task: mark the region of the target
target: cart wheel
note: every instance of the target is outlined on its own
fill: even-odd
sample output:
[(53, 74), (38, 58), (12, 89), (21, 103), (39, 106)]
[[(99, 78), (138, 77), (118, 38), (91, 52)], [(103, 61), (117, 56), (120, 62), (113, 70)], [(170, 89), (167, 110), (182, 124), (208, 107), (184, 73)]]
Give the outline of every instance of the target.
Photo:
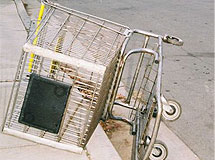
[(184, 41), (179, 38), (174, 36), (166, 35), (165, 35), (163, 39), (164, 42), (172, 44), (178, 46), (182, 46), (184, 42), (182, 42)]
[(173, 121), (177, 120), (180, 116), (182, 112), (182, 110), (181, 106), (177, 101), (173, 100), (169, 100), (167, 101), (172, 110), (172, 111), (171, 113), (165, 110), (163, 110), (162, 116), (165, 120), (169, 121)]
[(166, 145), (161, 141), (156, 141), (153, 148), (150, 156), (149, 157), (150, 160), (165, 160), (167, 158), (168, 154), (168, 150)]

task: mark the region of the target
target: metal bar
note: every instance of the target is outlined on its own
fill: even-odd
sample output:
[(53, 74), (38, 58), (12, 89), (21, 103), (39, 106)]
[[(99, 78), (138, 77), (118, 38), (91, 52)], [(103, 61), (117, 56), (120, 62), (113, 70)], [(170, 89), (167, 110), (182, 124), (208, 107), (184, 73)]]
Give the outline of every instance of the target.
[[(81, 92), (80, 91), (78, 92), (74, 91), (74, 93), (79, 93), (79, 95), (83, 96), (81, 97), (79, 97), (75, 95), (71, 95), (71, 97), (73, 97), (77, 102), (78, 104), (80, 99), (80, 101), (83, 100), (86, 102), (90, 102), (92, 101), (83, 97), (86, 96), (88, 95), (86, 94), (80, 94)], [(94, 97), (94, 99), (92, 100), (94, 100), (93, 104), (96, 104), (97, 99)]]
[[(122, 73), (124, 68), (125, 62), (130, 55), (133, 54), (143, 52), (147, 53), (152, 54), (155, 56), (155, 62), (159, 63), (158, 62), (158, 53), (150, 49), (145, 48), (142, 48), (138, 49), (134, 49), (129, 51), (123, 58), (123, 62), (120, 69), (119, 74), (119, 78), (117, 79), (118, 81), (116, 82), (116, 86), (119, 86), (119, 83), (121, 79)], [(118, 89), (118, 87), (113, 94), (114, 94), (113, 97), (112, 101), (115, 97)], [(109, 111), (111, 114), (112, 110), (112, 107), (111, 107)], [(110, 105), (112, 106), (114, 105)]]
[(76, 144), (77, 146), (78, 144), (78, 140), (75, 140), (62, 138), (60, 142), (61, 144), (62, 142), (71, 144), (71, 142)]
[[(91, 43), (87, 46), (87, 50), (86, 53), (80, 58), (82, 58), (88, 53), (89, 49), (93, 43), (95, 38), (96, 38), (98, 34), (102, 28), (102, 26), (99, 27), (101, 28), (99, 28), (90, 42)], [(102, 24), (105, 24), (105, 22), (104, 20)]]
[(79, 105), (83, 106), (83, 108), (82, 108), (78, 108), (82, 110), (89, 111), (85, 108), (84, 107), (85, 107), (89, 106), (82, 103), (75, 101), (72, 100), (70, 101)]
[(156, 51), (146, 48), (139, 48), (137, 49), (133, 49), (128, 52), (123, 58), (124, 63), (130, 55), (138, 53), (142, 53), (143, 52), (149, 54), (154, 55), (155, 59), (155, 63), (157, 63), (158, 65), (159, 61), (159, 55)]
[[(49, 76), (54, 79), (54, 78), (57, 79), (59, 71), (59, 62), (57, 61), (52, 60), (51, 62), (49, 74), (48, 76)], [(55, 52), (60, 53), (62, 52), (62, 46), (64, 42), (65, 34), (65, 30), (62, 35), (58, 37), (57, 43), (54, 50)], [(66, 23), (68, 19), (70, 16), (70, 14), (66, 19), (65, 23)], [(63, 28), (63, 25), (62, 26)]]
[(129, 105), (125, 103), (120, 102), (116, 102), (115, 100), (114, 105), (118, 105), (128, 109), (135, 110), (136, 110), (136, 109)]
[[(87, 79), (80, 79), (80, 78), (82, 78), (82, 77), (79, 78), (80, 80), (77, 81), (76, 84), (78, 84), (78, 85), (83, 85), (88, 87), (95, 88), (95, 85), (97, 86), (98, 85), (100, 86), (101, 84), (99, 83), (99, 81), (96, 82), (91, 80), (87, 80)], [(89, 83), (91, 83), (92, 84), (92, 82), (95, 84), (95, 85), (90, 85)], [(97, 90), (99, 90), (99, 88), (98, 87), (96, 87)], [(98, 92), (96, 92), (98, 94)], [(100, 78), (100, 77), (98, 76)], [(85, 80), (85, 82), (84, 81)], [(92, 91), (92, 92), (94, 92)], [(82, 81), (83, 81), (83, 82)], [(88, 83), (87, 83), (88, 82)]]
[(157, 115), (155, 120), (154, 127), (152, 133), (151, 140), (146, 151), (145, 156), (144, 154), (144, 159), (142, 160), (147, 160), (150, 155), (152, 149), (156, 139), (158, 132), (161, 120), (161, 115), (163, 110), (161, 102), (161, 83), (162, 77), (161, 79), (162, 73), (162, 64), (163, 66), (162, 62), (163, 58), (162, 52), (163, 54), (162, 41), (162, 37), (157, 38), (159, 39), (159, 62), (160, 62), (159, 64), (158, 73), (156, 89), (156, 93), (157, 105), (158, 103), (157, 108)]
[[(80, 139), (80, 142), (82, 142), (82, 140), (84, 137), (84, 133), (86, 133), (86, 131), (87, 127), (88, 129), (87, 124), (89, 124), (90, 121), (91, 123), (91, 119), (89, 122), (89, 119), (90, 111), (89, 113), (91, 106), (92, 108), (93, 103), (93, 99), (94, 99), (97, 88), (97, 82), (93, 92), (93, 94), (91, 100), (92, 98), (91, 103), (89, 106), (88, 110), (89, 110), (85, 118), (86, 118), (87, 121), (88, 119), (88, 123), (86, 123), (85, 123), (83, 128), (85, 129), (83, 130), (84, 132), (83, 131)], [(97, 80), (98, 83), (100, 77), (98, 75)]]
[[(114, 39), (109, 50), (107, 55), (105, 59), (104, 58), (104, 63), (103, 63), (104, 65), (107, 60), (108, 56), (109, 56), (114, 45), (119, 35), (120, 34), (117, 34)], [(119, 32), (123, 29), (121, 28), (120, 28)]]
[[(78, 83), (83, 83), (81, 84), (85, 83), (85, 84), (89, 82), (93, 84), (95, 84), (96, 82), (91, 79), (92, 80), (86, 79), (91, 77), (90, 75), (85, 73), (80, 73), (80, 71), (78, 75), (77, 73), (78, 69), (73, 69), (71, 65), (70, 67), (69, 65), (66, 67), (65, 68), (62, 64), (61, 67), (62, 72), (64, 72), (69, 76), (71, 76), (70, 79), (75, 79), (72, 77), (77, 77), (79, 79)], [(101, 86), (101, 82), (97, 83), (100, 84), (98, 85)], [(74, 74), (75, 72), (75, 76)], [(88, 86), (90, 86), (89, 84)], [(93, 87), (92, 85), (91, 87)]]
[(68, 20), (71, 16), (72, 15), (68, 15), (65, 19), (64, 22), (63, 22), (58, 30), (51, 41), (50, 42), (50, 46), (56, 38), (57, 36), (60, 32)]
[(132, 30), (133, 33), (136, 33), (150, 36), (151, 37), (157, 38), (161, 38), (162, 41), (166, 43), (170, 43), (170, 44), (178, 46), (182, 46), (184, 42), (183, 41), (183, 40), (179, 38), (174, 36), (166, 35), (163, 36), (159, 35), (149, 32), (144, 31), (137, 29)]
[[(90, 93), (88, 94), (93, 93), (95, 92), (91, 90), (93, 88), (84, 88), (87, 87), (83, 85), (85, 84), (81, 84), (84, 86), (82, 86), (79, 84), (76, 84), (80, 86), (76, 86), (76, 89), (79, 89), (83, 91), (87, 91), (88, 92), (84, 94), (86, 94)], [(96, 92), (97, 97), (99, 94), (99, 92)], [(92, 87), (95, 88), (95, 87), (96, 86)], [(96, 99), (98, 98), (96, 97), (95, 97)], [(97, 87), (96, 89), (98, 90)]]
[(137, 29), (133, 29), (132, 32), (133, 33), (141, 34), (147, 36), (155, 38), (161, 37), (161, 36), (153, 33), (141, 30)]
[[(80, 134), (81, 133), (80, 130), (83, 130), (83, 128), (81, 128), (74, 130), (74, 128), (67, 128), (67, 130), (75, 133), (79, 133)], [(85, 130), (88, 131), (88, 129)], [(78, 129), (79, 131), (77, 131)]]
[[(69, 115), (69, 119), (67, 124), (66, 125), (69, 125), (69, 124), (71, 121), (69, 120), (72, 120), (74, 115), (75, 115), (76, 112), (79, 108), (79, 104), (78, 106), (72, 114), (73, 115)], [(63, 131), (62, 131), (60, 135), (59, 133), (58, 140), (59, 141), (60, 141), (66, 131), (66, 128), (63, 129), (63, 126), (64, 125), (66, 124), (63, 124), (62, 126)], [(71, 94), (74, 89), (74, 85), (72, 85), (72, 87), (70, 91), (70, 94), (71, 95)], [(71, 96), (70, 96), (69, 99), (70, 100), (68, 106), (67, 104), (67, 108), (70, 108), (68, 107), (71, 101)], [(65, 112), (64, 115), (64, 121), (66, 117), (66, 116)], [(77, 76), (76, 79), (74, 81), (78, 80), (77, 79)]]
[[(117, 73), (116, 71), (113, 79), (113, 82), (116, 82), (111, 85), (110, 91), (112, 91), (112, 97), (110, 96), (108, 97), (107, 102), (109, 102), (109, 106), (108, 104), (104, 109), (104, 111), (102, 117), (103, 119), (107, 119), (108, 114), (106, 113), (112, 113), (113, 106), (117, 92), (119, 87), (119, 83), (120, 83), (122, 77), (123, 65), (122, 65), (119, 63), (118, 62), (116, 69)], [(132, 33), (128, 31), (127, 34), (127, 36), (124, 41), (120, 50), (120, 53), (119, 57), (122, 58), (126, 47), (129, 41), (130, 37), (132, 34)]]
[[(139, 153), (137, 152), (139, 152), (138, 148), (139, 150), (139, 145), (140, 133), (140, 129), (141, 128), (137, 127), (136, 136), (135, 134), (134, 141), (134, 148), (133, 149), (134, 153), (132, 157), (132, 160), (139, 160)], [(138, 110), (136, 113), (136, 125), (139, 126), (140, 124), (140, 113)]]
[[(85, 20), (75, 35), (72, 39), (69, 46), (65, 51), (69, 51), (70, 53), (70, 51), (75, 40), (80, 33), (86, 23), (86, 22)], [(88, 17), (87, 16), (87, 18), (88, 18)], [(69, 55), (70, 55), (71, 54), (69, 54)]]
[[(78, 97), (74, 95), (70, 96), (73, 97), (75, 100), (71, 102), (74, 102), (76, 99), (77, 104), (79, 104), (79, 100), (82, 101), (80, 100), (84, 100), (84, 102), (90, 103), (92, 100), (87, 99), (82, 97)], [(96, 101), (94, 98), (93, 103), (94, 107), (96, 105)], [(87, 95), (81, 94), (81, 96), (85, 96)], [(84, 106), (85, 106), (85, 105), (81, 105)], [(76, 91), (76, 93), (77, 93), (77, 92)], [(78, 91), (78, 93), (79, 93), (79, 92)], [(86, 105), (86, 106), (87, 106), (88, 105)]]
[[(79, 130), (81, 130), (83, 126), (77, 126), (69, 124), (67, 125), (71, 128), (81, 129)], [(79, 122), (79, 124), (80, 124), (80, 123)]]
[(142, 77), (148, 80), (147, 81), (154, 83), (155, 82), (148, 77)]
[[(38, 31), (40, 30), (40, 26), (41, 22), (40, 22), (43, 16), (44, 11), (45, 7), (45, 6), (46, 5), (41, 2), (39, 14), (38, 16), (36, 29), (35, 34), (36, 37), (35, 38), (33, 41), (33, 45), (36, 45), (38, 41)], [(30, 55), (31, 58), (29, 59), (28, 70), (30, 73), (34, 62), (34, 60), (35, 56), (32, 52)]]
[(118, 116), (114, 116), (111, 112), (110, 114), (110, 119), (112, 119), (122, 121), (132, 126), (132, 121), (126, 118)]
[[(16, 74), (15, 79), (19, 73), (20, 74), (21, 74), (22, 75), (24, 68), (25, 67), (21, 67), (21, 62), (23, 59), (23, 65), (25, 65), (27, 56), (28, 55), (23, 52), (21, 56), (19, 65), (18, 65)], [(14, 101), (12, 107), (10, 116), (8, 120), (9, 122), (8, 127), (10, 126), (10, 122), (12, 117), (12, 115), (16, 102), (16, 98), (18, 95), (19, 89), (21, 82), (19, 82), (17, 86), (16, 92), (14, 96)], [(6, 111), (6, 116), (8, 113), (8, 109), (9, 111), (10, 104), (14, 89), (15, 85), (15, 81), (12, 88), (12, 90), (11, 95), (9, 101), (8, 107)], [(5, 124), (7, 115), (6, 117), (5, 115), (5, 119), (3, 123), (3, 127)], [(18, 71), (20, 68), (20, 73)], [(24, 56), (24, 59), (21, 58)]]
[[(74, 92), (79, 94), (80, 95), (84, 97), (85, 96), (91, 96), (86, 94), (85, 94), (81, 92), (74, 91)], [(95, 101), (97, 101), (98, 98), (96, 97), (92, 98), (94, 99), (90, 98), (91, 99)], [(84, 99), (85, 100), (87, 98), (83, 98), (80, 100)], [(79, 102), (75, 102), (78, 103), (79, 105)], [(73, 97), (75, 97), (74, 94)], [(73, 102), (74, 102), (74, 101), (73, 100)], [(83, 104), (83, 106), (84, 106), (84, 105)]]
[[(43, 18), (40, 22), (40, 26), (44, 20), (45, 21), (43, 25), (41, 26), (40, 27), (40, 31), (38, 31), (38, 35), (41, 31), (41, 28), (43, 28), (53, 14), (55, 10), (51, 8), (46, 12), (46, 13)], [(31, 34), (31, 36), (30, 34), (26, 40), (26, 42), (30, 40), (34, 34), (35, 37), (36, 28)], [(48, 17), (45, 16), (49, 15), (48, 16)]]
[[(82, 68), (86, 69), (86, 70), (95, 72), (102, 75), (104, 72), (106, 68), (106, 67), (103, 66), (98, 64), (94, 64), (90, 62), (85, 61), (82, 59), (80, 59), (57, 53), (53, 51), (36, 46), (28, 43), (26, 43), (23, 47), (23, 49), (27, 52), (34, 52), (34, 54), (47, 58), (53, 59), (57, 61), (65, 63), (70, 64), (70, 63), (76, 66), (82, 66)], [(85, 64), (86, 65), (81, 65), (81, 64)]]
[[(106, 26), (102, 24), (101, 24), (89, 19), (86, 19), (86, 18), (74, 13), (72, 14), (77, 17), (85, 20), (97, 25), (107, 29), (113, 32), (115, 32), (121, 35), (126, 36), (124, 33), (119, 32), (116, 30)], [(66, 10), (64, 10), (59, 8), (59, 10), (64, 11)], [(106, 19), (105, 21), (107, 21)]]
[[(145, 89), (147, 81), (148, 83), (149, 77), (151, 73), (151, 71), (155, 71), (157, 73), (158, 71), (153, 69), (154, 60), (152, 63), (151, 66), (149, 65), (150, 60), (149, 59), (145, 72), (146, 73), (148, 68), (150, 68), (149, 73), (148, 74), (147, 80), (145, 84), (144, 89)], [(144, 77), (146, 77), (144, 73)], [(156, 81), (156, 78), (155, 79), (154, 81)], [(157, 77), (157, 74), (156, 74), (156, 77)], [(158, 48), (156, 49), (157, 50)], [(154, 83), (154, 82), (152, 81)], [(158, 46), (157, 46), (158, 47)]]
[[(81, 123), (82, 121), (81, 122), (79, 121), (72, 120), (71, 123), (78, 125), (83, 125), (83, 123)], [(71, 126), (69, 123), (68, 126)], [(89, 126), (88, 123), (87, 126)]]
[[(13, 96), (13, 92), (15, 88), (16, 81), (14, 81), (10, 95), (9, 100), (9, 101), (5, 114), (4, 118), (5, 117), (3, 121), (2, 130), (3, 132), (6, 123), (7, 117), (11, 103), (12, 98)], [(15, 80), (16, 80), (19, 74), (20, 67), (21, 69), (22, 67), (22, 61), (25, 61), (26, 57), (25, 53), (23, 51), (20, 57), (16, 72), (14, 79)], [(21, 82), (19, 80), (18, 85), (16, 91), (16, 94), (17, 92), (18, 88)], [(12, 112), (9, 119), (9, 122), (12, 116)], [(15, 97), (17, 97), (17, 94), (16, 95), (15, 93)], [(13, 103), (13, 107), (14, 105), (16, 103)], [(11, 109), (14, 110), (14, 107)], [(23, 58), (24, 56), (24, 60)], [(9, 124), (8, 125), (9, 127)]]
[[(148, 62), (146, 66), (147, 66), (145, 69), (143, 79), (142, 79), (139, 90), (138, 91), (137, 95), (139, 95), (140, 90), (142, 89), (147, 92), (151, 94), (152, 91), (149, 91), (145, 90), (146, 85), (148, 80), (146, 81), (143, 88), (141, 87), (145, 79), (144, 78), (149, 79), (149, 78), (150, 77), (146, 78), (146, 74), (148, 69), (148, 67), (152, 68), (154, 63), (154, 61), (153, 61), (151, 66), (149, 66), (150, 59), (149, 61), (148, 59)], [(136, 105), (137, 97), (139, 96), (137, 96), (135, 100), (134, 107)], [(140, 104), (140, 103), (139, 101), (138, 108)], [(151, 71), (150, 69), (149, 76)], [(156, 83), (154, 81), (151, 82)], [(156, 82), (156, 79), (155, 80)]]
[(63, 149), (70, 151), (76, 152), (77, 153), (81, 153), (83, 149), (83, 148), (70, 144), (71, 145), (65, 144), (60, 143), (62, 144), (60, 144), (56, 142), (46, 139), (31, 135), (17, 131), (10, 129), (6, 128), (4, 131), (4, 133), (8, 134), (13, 135), (27, 139), (31, 141), (34, 141), (38, 143), (48, 145), (56, 148)]
[(73, 9), (62, 6), (56, 3), (43, 2), (46, 4), (52, 7), (57, 8), (63, 11), (68, 13), (68, 12), (70, 13), (75, 12), (86, 16), (90, 16), (91, 17), (99, 20), (109, 22), (107, 23), (113, 24), (117, 26), (129, 29), (129, 27), (122, 25), (118, 23), (107, 20), (104, 19), (96, 16), (81, 12)]
[[(71, 109), (67, 109), (66, 112), (69, 114), (73, 114), (71, 113), (75, 111)], [(81, 116), (85, 116), (86, 114), (82, 112), (78, 112), (77, 110), (76, 114), (79, 114)], [(91, 118), (93, 117), (91, 116), (90, 116)], [(91, 112), (92, 112), (92, 111), (91, 110)]]
[[(141, 67), (143, 62), (144, 56), (146, 54), (142, 53), (141, 54), (138, 61), (136, 69), (134, 75), (130, 88), (128, 94), (126, 101), (126, 103), (130, 103), (133, 92), (135, 87), (136, 81), (137, 81), (140, 70)], [(145, 41), (143, 47), (144, 48), (146, 48), (148, 44), (149, 40), (149, 37), (147, 36), (145, 37)]]

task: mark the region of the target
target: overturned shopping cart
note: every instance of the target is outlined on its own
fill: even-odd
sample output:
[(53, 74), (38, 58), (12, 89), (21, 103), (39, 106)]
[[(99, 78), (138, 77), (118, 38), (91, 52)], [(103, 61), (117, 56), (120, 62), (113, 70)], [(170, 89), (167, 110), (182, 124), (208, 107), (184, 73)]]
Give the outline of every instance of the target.
[[(162, 36), (140, 30), (133, 30), (128, 27), (100, 18), (64, 7), (44, 0), (42, 6), (47, 6), (42, 19), (38, 24), (36, 29), (29, 37), (23, 48), (23, 52), (19, 62), (3, 126), (3, 132), (9, 134), (13, 135), (58, 148), (75, 152), (81, 152), (86, 145), (100, 120), (114, 119), (123, 121), (127, 123), (131, 126), (131, 133), (134, 137), (132, 155), (132, 160), (153, 159), (163, 159), (167, 156), (160, 153), (166, 148), (160, 143), (155, 143), (159, 128), (161, 116), (168, 120), (176, 120), (180, 115), (180, 105), (174, 101), (167, 101), (161, 93), (161, 81), (163, 57), (162, 48), (163, 42), (170, 43), (176, 45), (182, 45), (183, 43), (179, 38), (166, 35)], [(117, 93), (127, 59), (133, 55), (139, 56), (130, 86), (125, 101), (121, 102), (116, 100)], [(127, 117), (121, 117), (114, 115), (113, 109), (117, 105), (129, 110)], [(136, 34), (143, 38), (138, 48), (132, 49), (128, 48), (130, 41)], [(152, 130), (148, 129), (152, 125)]]

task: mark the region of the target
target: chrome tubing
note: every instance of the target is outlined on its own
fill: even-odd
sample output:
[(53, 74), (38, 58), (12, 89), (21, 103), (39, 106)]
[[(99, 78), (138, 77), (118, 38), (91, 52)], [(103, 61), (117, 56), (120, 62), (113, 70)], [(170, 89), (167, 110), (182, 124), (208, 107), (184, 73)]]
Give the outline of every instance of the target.
[(134, 29), (133, 31), (132, 29), (132, 33), (143, 34), (141, 35), (149, 36), (155, 38), (161, 38), (163, 42), (178, 46), (182, 46), (184, 42), (183, 41), (183, 40), (178, 37), (174, 36), (171, 36), (166, 34), (163, 36), (155, 34), (150, 32), (144, 31), (138, 29)]
[(151, 139), (146, 151), (145, 155), (144, 156), (143, 160), (147, 160), (150, 155), (154, 144), (159, 130), (161, 119), (161, 117), (163, 110), (161, 102), (161, 86), (162, 76), (161, 78), (162, 74), (162, 59), (163, 61), (162, 52), (163, 48), (162, 47), (162, 37), (158, 37), (159, 41), (159, 64), (158, 73), (156, 89), (157, 108), (157, 115), (155, 121), (154, 127), (152, 133)]

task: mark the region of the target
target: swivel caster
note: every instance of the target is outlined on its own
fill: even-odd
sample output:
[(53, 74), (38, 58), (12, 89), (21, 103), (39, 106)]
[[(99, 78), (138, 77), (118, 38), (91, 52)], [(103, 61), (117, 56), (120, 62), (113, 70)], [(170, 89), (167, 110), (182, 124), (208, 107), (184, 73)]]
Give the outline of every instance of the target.
[(156, 141), (153, 148), (151, 153), (149, 157), (150, 160), (164, 160), (166, 159), (168, 155), (168, 151), (167, 147), (164, 143), (160, 141)]
[(167, 100), (168, 108), (167, 110), (165, 107), (162, 113), (162, 116), (165, 120), (170, 121), (174, 121), (176, 120), (181, 116), (182, 110), (181, 106), (177, 101), (173, 100)]

